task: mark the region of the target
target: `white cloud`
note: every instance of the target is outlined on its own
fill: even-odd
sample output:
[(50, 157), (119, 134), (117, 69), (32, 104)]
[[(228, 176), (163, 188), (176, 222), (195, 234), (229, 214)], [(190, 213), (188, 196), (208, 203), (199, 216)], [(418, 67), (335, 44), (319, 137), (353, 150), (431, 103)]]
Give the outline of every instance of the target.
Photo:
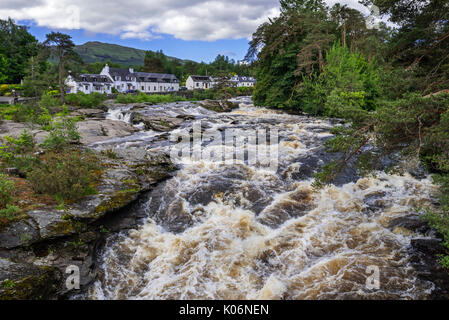
[[(0, 0), (0, 18), (4, 19), (8, 17), (18, 20), (33, 20), (40, 26), (57, 29), (82, 29), (90, 33), (103, 33), (117, 35), (123, 38), (135, 38), (145, 40), (149, 40), (159, 37), (158, 34), (170, 34), (179, 39), (212, 41), (220, 39), (228, 39), (249, 38), (259, 25), (271, 17), (277, 16), (279, 12), (279, 0), (273, 0), (163, 0), (130, 0), (126, 1), (118, 0), (43, 0)], [(340, 1), (357, 5), (357, 0)], [(333, 3), (338, 1), (328, 0)]]

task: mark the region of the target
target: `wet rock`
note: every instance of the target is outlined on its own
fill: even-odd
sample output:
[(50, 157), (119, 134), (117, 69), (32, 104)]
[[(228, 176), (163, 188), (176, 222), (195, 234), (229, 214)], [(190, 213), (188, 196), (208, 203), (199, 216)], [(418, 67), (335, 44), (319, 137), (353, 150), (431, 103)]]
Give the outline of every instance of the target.
[(410, 232), (417, 233), (426, 234), (432, 230), (424, 219), (418, 215), (411, 214), (403, 217), (401, 217), (394, 219), (389, 223), (388, 228), (392, 229), (393, 230), (399, 228), (403, 228), (401, 229), (412, 231)]
[(61, 273), (57, 268), (49, 267), (41, 267), (30, 264), (20, 263), (15, 263), (5, 259), (0, 259), (0, 300), (18, 300), (41, 299), (49, 299), (58, 290), (62, 277)]
[(79, 116), (87, 118), (95, 118), (104, 119), (106, 114), (105, 114), (104, 110), (98, 109), (79, 109), (72, 113), (72, 116)]
[(204, 108), (213, 111), (221, 113), (226, 112), (230, 112), (235, 109), (239, 107), (239, 103), (228, 101), (205, 100), (198, 102), (198, 104)]
[(146, 130), (152, 130), (162, 132), (168, 132), (174, 129), (179, 127), (184, 121), (184, 119), (176, 117), (163, 116), (153, 117), (146, 116), (139, 113), (135, 113), (132, 120), (132, 124), (137, 124), (144, 123)]
[(130, 125), (122, 121), (106, 120), (86, 120), (88, 121), (77, 122), (77, 128), (79, 133), (81, 137), (81, 144), (90, 144), (114, 138), (129, 136), (139, 130)]
[(27, 246), (39, 240), (40, 238), (38, 228), (35, 224), (31, 219), (27, 219), (11, 223), (5, 227), (0, 231), (0, 248), (10, 249), (22, 246)]
[[(371, 213), (379, 211), (385, 209), (387, 206), (387, 202), (383, 199), (387, 194), (386, 192), (382, 191), (375, 191), (368, 194), (366, 194), (363, 200), (365, 206), (363, 210), (364, 213)], [(394, 226), (397, 227), (399, 226)]]
[(442, 246), (442, 241), (438, 239), (412, 239), (411, 242), (411, 246), (415, 249), (427, 255), (431, 255), (435, 256), (439, 254), (443, 254), (444, 250)]
[(430, 298), (436, 300), (449, 300), (449, 272), (439, 264), (437, 258), (439, 254), (445, 254), (445, 251), (442, 245), (442, 241), (437, 239), (430, 239), (411, 239), (411, 261), (420, 279), (432, 282), (435, 286), (431, 294)]

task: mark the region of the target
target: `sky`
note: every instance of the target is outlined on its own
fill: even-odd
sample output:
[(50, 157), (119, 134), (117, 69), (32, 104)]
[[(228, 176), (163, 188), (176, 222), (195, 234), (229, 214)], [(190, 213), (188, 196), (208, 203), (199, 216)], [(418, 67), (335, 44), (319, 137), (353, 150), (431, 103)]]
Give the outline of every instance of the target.
[[(279, 16), (279, 0), (126, 0), (0, 0), (0, 19), (12, 18), (19, 23), (30, 27), (30, 32), (42, 42), (50, 31), (58, 31), (70, 34), (77, 45), (90, 41), (97, 41), (117, 44), (145, 50), (163, 50), (167, 55), (189, 60), (211, 62), (219, 54), (226, 55), (237, 61), (243, 59), (248, 49), (248, 43), (259, 25), (267, 21), (271, 17)], [(329, 5), (337, 3), (346, 4), (368, 14), (369, 10), (361, 5), (355, 0), (346, 0), (342, 1), (326, 0)]]

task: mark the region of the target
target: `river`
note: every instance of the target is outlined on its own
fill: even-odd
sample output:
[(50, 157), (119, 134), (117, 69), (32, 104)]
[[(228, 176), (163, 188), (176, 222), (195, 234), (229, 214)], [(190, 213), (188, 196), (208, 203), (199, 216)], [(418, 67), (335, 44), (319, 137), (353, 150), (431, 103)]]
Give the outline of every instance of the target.
[[(197, 120), (211, 132), (222, 132), (226, 129), (268, 130), (277, 131), (279, 140), (275, 142), (279, 155), (275, 168), (242, 161), (230, 163), (200, 159), (192, 162), (182, 158), (177, 159), (180, 168), (173, 178), (157, 186), (139, 208), (148, 216), (138, 229), (109, 237), (102, 253), (101, 276), (89, 292), (89, 299), (427, 299), (434, 288), (434, 284), (419, 277), (411, 258), (410, 240), (414, 238), (431, 236), (392, 226), (392, 222), (413, 215), (415, 207), (431, 206), (431, 195), (435, 188), (429, 178), (418, 180), (409, 175), (391, 175), (381, 172), (369, 177), (358, 177), (354, 169), (344, 171), (335, 184), (316, 192), (312, 189), (313, 173), (334, 156), (325, 153), (323, 143), (332, 136), (329, 131), (338, 121), (291, 115), (268, 109), (254, 107), (249, 98), (240, 98), (240, 108), (225, 114), (215, 113), (188, 102), (149, 106), (145, 112), (149, 115), (155, 114), (193, 116), (179, 130), (187, 130)], [(169, 149), (167, 134), (143, 131), (133, 136), (113, 142), (114, 148), (126, 148), (131, 145), (145, 145), (149, 153)], [(128, 122), (127, 108), (122, 113), (115, 111), (109, 116)], [(203, 150), (217, 147), (203, 142)]]

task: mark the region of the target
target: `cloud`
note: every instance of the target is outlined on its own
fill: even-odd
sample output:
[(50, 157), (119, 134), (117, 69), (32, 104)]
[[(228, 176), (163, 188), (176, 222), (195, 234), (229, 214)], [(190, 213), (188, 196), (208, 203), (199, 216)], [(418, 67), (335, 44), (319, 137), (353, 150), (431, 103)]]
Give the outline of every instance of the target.
[[(230, 39), (249, 38), (260, 24), (279, 14), (279, 0), (166, 0), (162, 1), (158, 0), (61, 0), (0, 0), (0, 18), (4, 19), (8, 17), (18, 20), (30, 20), (35, 21), (37, 25), (53, 29), (82, 29), (90, 33), (102, 33), (120, 36), (125, 39), (133, 38), (147, 40), (158, 38), (162, 34), (168, 34), (183, 40), (193, 40), (214, 41), (220, 39)], [(357, 4), (357, 0), (346, 0), (345, 3)], [(327, 2), (337, 2), (331, 0)]]

